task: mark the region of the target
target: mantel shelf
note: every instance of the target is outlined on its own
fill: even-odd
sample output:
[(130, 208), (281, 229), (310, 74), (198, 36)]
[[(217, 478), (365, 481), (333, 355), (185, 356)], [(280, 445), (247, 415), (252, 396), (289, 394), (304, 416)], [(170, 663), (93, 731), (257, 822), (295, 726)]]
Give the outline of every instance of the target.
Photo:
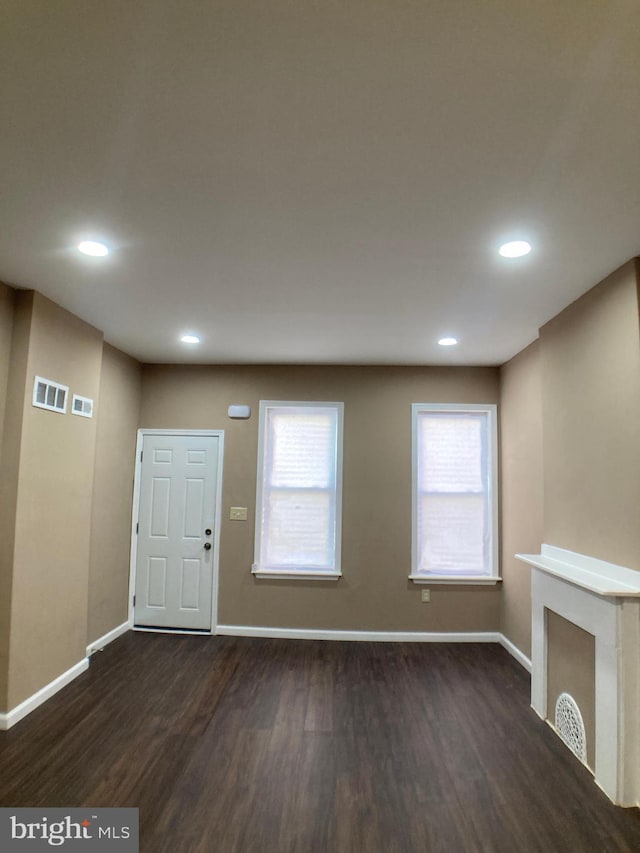
[(515, 554), (516, 558), (540, 570), (598, 595), (608, 597), (640, 597), (640, 572), (553, 546), (542, 544), (541, 554)]

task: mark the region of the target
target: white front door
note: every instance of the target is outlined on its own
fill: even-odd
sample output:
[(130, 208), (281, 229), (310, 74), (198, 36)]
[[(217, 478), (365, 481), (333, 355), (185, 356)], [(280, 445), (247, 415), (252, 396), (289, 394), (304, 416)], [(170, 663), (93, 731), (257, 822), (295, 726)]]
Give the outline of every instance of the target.
[(144, 434), (139, 482), (134, 619), (135, 626), (199, 630), (210, 630), (212, 625), (212, 601), (216, 537), (215, 532), (219, 514), (216, 506), (220, 439), (219, 435), (183, 434)]

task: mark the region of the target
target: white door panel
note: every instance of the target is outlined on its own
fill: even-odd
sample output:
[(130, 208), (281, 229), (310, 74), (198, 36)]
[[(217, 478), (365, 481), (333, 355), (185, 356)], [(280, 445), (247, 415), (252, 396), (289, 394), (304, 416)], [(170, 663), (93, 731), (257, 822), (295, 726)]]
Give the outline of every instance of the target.
[(134, 621), (139, 626), (200, 630), (211, 630), (214, 545), (214, 533), (218, 518), (216, 503), (219, 436), (188, 434), (144, 434), (138, 521)]

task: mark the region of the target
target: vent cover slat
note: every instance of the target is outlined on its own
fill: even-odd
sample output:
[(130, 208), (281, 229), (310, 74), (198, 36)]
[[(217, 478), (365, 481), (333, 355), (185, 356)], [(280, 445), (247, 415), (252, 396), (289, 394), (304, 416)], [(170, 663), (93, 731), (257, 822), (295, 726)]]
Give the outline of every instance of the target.
[(89, 418), (93, 417), (93, 399), (74, 394), (73, 397), (71, 410), (73, 414)]
[(586, 735), (583, 720), (578, 705), (570, 694), (563, 692), (558, 697), (555, 709), (555, 728), (561, 738), (573, 753), (585, 764), (587, 760), (586, 747)]
[(34, 378), (34, 385), (32, 401), (33, 406), (55, 412), (65, 414), (67, 407), (67, 401), (69, 389), (67, 386), (55, 381), (38, 376)]

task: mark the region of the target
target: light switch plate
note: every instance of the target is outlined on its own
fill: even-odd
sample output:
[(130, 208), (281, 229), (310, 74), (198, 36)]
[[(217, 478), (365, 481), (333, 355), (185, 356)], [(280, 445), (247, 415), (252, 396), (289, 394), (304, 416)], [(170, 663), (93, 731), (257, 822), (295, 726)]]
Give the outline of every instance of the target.
[(430, 589), (422, 589), (421, 592), (421, 601), (427, 603), (431, 601), (430, 594)]
[(231, 507), (230, 510), (230, 516), (229, 516), (231, 520), (240, 520), (247, 521), (247, 507)]

